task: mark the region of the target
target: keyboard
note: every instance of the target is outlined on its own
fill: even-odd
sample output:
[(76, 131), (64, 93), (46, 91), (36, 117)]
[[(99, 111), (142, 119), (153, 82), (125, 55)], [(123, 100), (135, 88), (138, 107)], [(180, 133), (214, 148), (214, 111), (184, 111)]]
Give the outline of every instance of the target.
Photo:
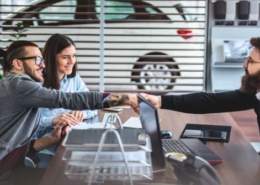
[(162, 143), (164, 152), (166, 153), (173, 152), (184, 153), (188, 154), (192, 154), (191, 150), (180, 140), (164, 139), (162, 139)]

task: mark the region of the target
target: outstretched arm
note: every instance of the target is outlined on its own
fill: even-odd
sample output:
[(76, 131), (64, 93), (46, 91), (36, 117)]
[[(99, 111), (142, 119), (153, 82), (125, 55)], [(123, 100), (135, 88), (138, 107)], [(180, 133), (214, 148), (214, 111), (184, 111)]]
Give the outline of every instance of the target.
[(234, 91), (230, 91), (218, 93), (208, 93), (204, 92), (188, 94), (184, 95), (176, 95), (162, 96), (161, 103), (161, 108), (174, 110), (182, 112), (191, 113), (213, 113), (224, 112), (237, 111), (249, 109), (256, 107), (257, 100), (254, 94), (249, 94), (243, 93), (238, 90)]
[(256, 104), (257, 104), (257, 100), (254, 94), (250, 94), (244, 93), (238, 90), (233, 90), (235, 91), (230, 91), (218, 93), (208, 93), (204, 92), (194, 93), (182, 95), (173, 95), (157, 96), (146, 94), (141, 94), (145, 99), (149, 101), (157, 108), (167, 109), (172, 110), (188, 113), (200, 114), (207, 113), (215, 113), (224, 112), (237, 111), (255, 108)]

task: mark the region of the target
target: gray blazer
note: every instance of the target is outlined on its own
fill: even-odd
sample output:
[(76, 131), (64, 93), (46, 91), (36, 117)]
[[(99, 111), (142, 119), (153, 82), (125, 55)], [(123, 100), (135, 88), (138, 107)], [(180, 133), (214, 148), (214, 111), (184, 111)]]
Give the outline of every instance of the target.
[(40, 120), (40, 115), (38, 112), (38, 107), (57, 108), (63, 107), (64, 108), (77, 110), (88, 109), (98, 109), (102, 108), (102, 104), (103, 94), (95, 92), (66, 93), (60, 91), (44, 88), (41, 84), (36, 82), (27, 75), (17, 75), (10, 73), (0, 81), (0, 160), (7, 154), (14, 149), (30, 142), (33, 133), (36, 129)]

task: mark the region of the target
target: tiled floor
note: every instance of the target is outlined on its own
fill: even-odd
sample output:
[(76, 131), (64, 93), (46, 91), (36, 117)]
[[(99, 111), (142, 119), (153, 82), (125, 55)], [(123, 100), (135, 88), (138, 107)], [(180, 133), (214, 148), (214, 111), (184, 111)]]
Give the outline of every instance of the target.
[(250, 141), (260, 141), (259, 129), (258, 128), (256, 117), (256, 115), (253, 110), (249, 110), (247, 111), (243, 111), (235, 112), (231, 113), (231, 114), (240, 127), (243, 132), (247, 137)]

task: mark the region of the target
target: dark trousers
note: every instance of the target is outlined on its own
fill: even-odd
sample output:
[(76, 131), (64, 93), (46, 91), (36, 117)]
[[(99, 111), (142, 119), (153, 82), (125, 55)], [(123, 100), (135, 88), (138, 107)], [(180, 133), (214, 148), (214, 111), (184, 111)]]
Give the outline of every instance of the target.
[(0, 185), (38, 185), (44, 172), (44, 169), (32, 168), (25, 167), (23, 163), (24, 162), (24, 158), (27, 151), (28, 146), (24, 146), (14, 150), (11, 152), (1, 160), (0, 161)]

